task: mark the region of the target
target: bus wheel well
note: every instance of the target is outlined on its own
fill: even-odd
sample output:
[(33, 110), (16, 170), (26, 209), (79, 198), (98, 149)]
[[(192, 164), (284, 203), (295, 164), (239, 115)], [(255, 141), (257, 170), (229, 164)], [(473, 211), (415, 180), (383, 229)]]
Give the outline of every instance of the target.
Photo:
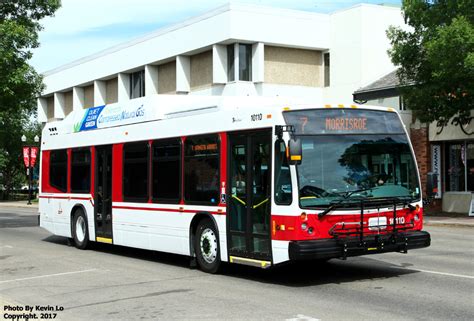
[(190, 233), (189, 241), (190, 249), (190, 256), (193, 257), (195, 256), (194, 249), (194, 243), (197, 227), (202, 220), (210, 220), (214, 225), (216, 229), (216, 231), (218, 231), (218, 227), (216, 222), (214, 218), (210, 213), (206, 212), (199, 212), (194, 216), (191, 222), (190, 227), (189, 233)]
[(78, 208), (79, 209), (82, 210), (86, 217), (87, 219), (87, 213), (83, 205), (81, 204), (75, 204), (71, 210), (70, 215), (70, 221), (71, 233), (71, 237), (73, 234), (73, 230), (72, 232), (73, 226), (72, 221), (73, 223), (74, 214)]

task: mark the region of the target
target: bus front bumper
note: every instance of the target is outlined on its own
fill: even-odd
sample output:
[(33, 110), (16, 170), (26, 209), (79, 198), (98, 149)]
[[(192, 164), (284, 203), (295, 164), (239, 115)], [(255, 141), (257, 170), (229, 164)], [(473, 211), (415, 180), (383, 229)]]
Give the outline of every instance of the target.
[(365, 235), (362, 240), (358, 237), (335, 238), (303, 241), (291, 241), (289, 244), (289, 256), (290, 260), (302, 260), (323, 259), (340, 258), (345, 259), (346, 257), (389, 252), (399, 252), (406, 253), (408, 250), (422, 248), (430, 246), (431, 239), (429, 233), (424, 231), (411, 231), (409, 232), (400, 232), (395, 234), (377, 235)]

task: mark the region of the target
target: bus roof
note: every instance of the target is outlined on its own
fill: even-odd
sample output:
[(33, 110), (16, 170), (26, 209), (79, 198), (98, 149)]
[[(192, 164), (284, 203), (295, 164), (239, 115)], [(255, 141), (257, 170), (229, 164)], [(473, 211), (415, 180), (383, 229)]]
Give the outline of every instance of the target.
[[(184, 128), (192, 126), (204, 119), (210, 121), (205, 127), (208, 132), (216, 132), (232, 128), (222, 126), (221, 118), (230, 118), (241, 124), (234, 129), (245, 129), (246, 118), (253, 114), (261, 113), (266, 116), (277, 112), (281, 115), (281, 111), (315, 108), (341, 107), (395, 111), (394, 109), (352, 104), (342, 104), (327, 105), (319, 103), (319, 99), (315, 99), (288, 97), (236, 96), (169, 95), (152, 95), (122, 102), (92, 107), (87, 109), (72, 111), (65, 119), (47, 123), (43, 131), (43, 139), (52, 138), (63, 135), (80, 133), (97, 134), (100, 130), (120, 127), (127, 128), (132, 125), (157, 121), (164, 125), (161, 121), (174, 120), (169, 122), (175, 124), (178, 118), (187, 118), (180, 121)], [(273, 119), (276, 123), (282, 119), (275, 115)], [(266, 121), (261, 123), (267, 126), (271, 123)], [(147, 124), (142, 127), (147, 128)], [(247, 129), (256, 127), (252, 126)]]

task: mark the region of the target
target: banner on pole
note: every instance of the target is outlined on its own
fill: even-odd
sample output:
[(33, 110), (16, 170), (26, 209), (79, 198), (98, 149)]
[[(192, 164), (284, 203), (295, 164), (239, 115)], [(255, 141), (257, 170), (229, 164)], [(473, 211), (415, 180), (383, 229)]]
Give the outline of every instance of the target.
[(30, 167), (34, 167), (36, 162), (38, 152), (39, 148), (37, 147), (31, 147), (31, 152)]
[(29, 168), (30, 167), (29, 152), (29, 147), (23, 147), (23, 158), (25, 167)]

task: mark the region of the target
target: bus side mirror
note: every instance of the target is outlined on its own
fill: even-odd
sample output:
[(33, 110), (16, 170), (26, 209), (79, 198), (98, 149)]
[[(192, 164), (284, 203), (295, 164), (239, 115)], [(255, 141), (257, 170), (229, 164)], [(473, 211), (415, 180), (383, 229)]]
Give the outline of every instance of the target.
[(300, 165), (302, 161), (302, 144), (300, 139), (296, 139), (292, 138), (288, 141), (288, 161), (290, 165)]
[(438, 193), (438, 175), (439, 174), (430, 172), (430, 173), (427, 174), (427, 197), (431, 199), (432, 198)]

